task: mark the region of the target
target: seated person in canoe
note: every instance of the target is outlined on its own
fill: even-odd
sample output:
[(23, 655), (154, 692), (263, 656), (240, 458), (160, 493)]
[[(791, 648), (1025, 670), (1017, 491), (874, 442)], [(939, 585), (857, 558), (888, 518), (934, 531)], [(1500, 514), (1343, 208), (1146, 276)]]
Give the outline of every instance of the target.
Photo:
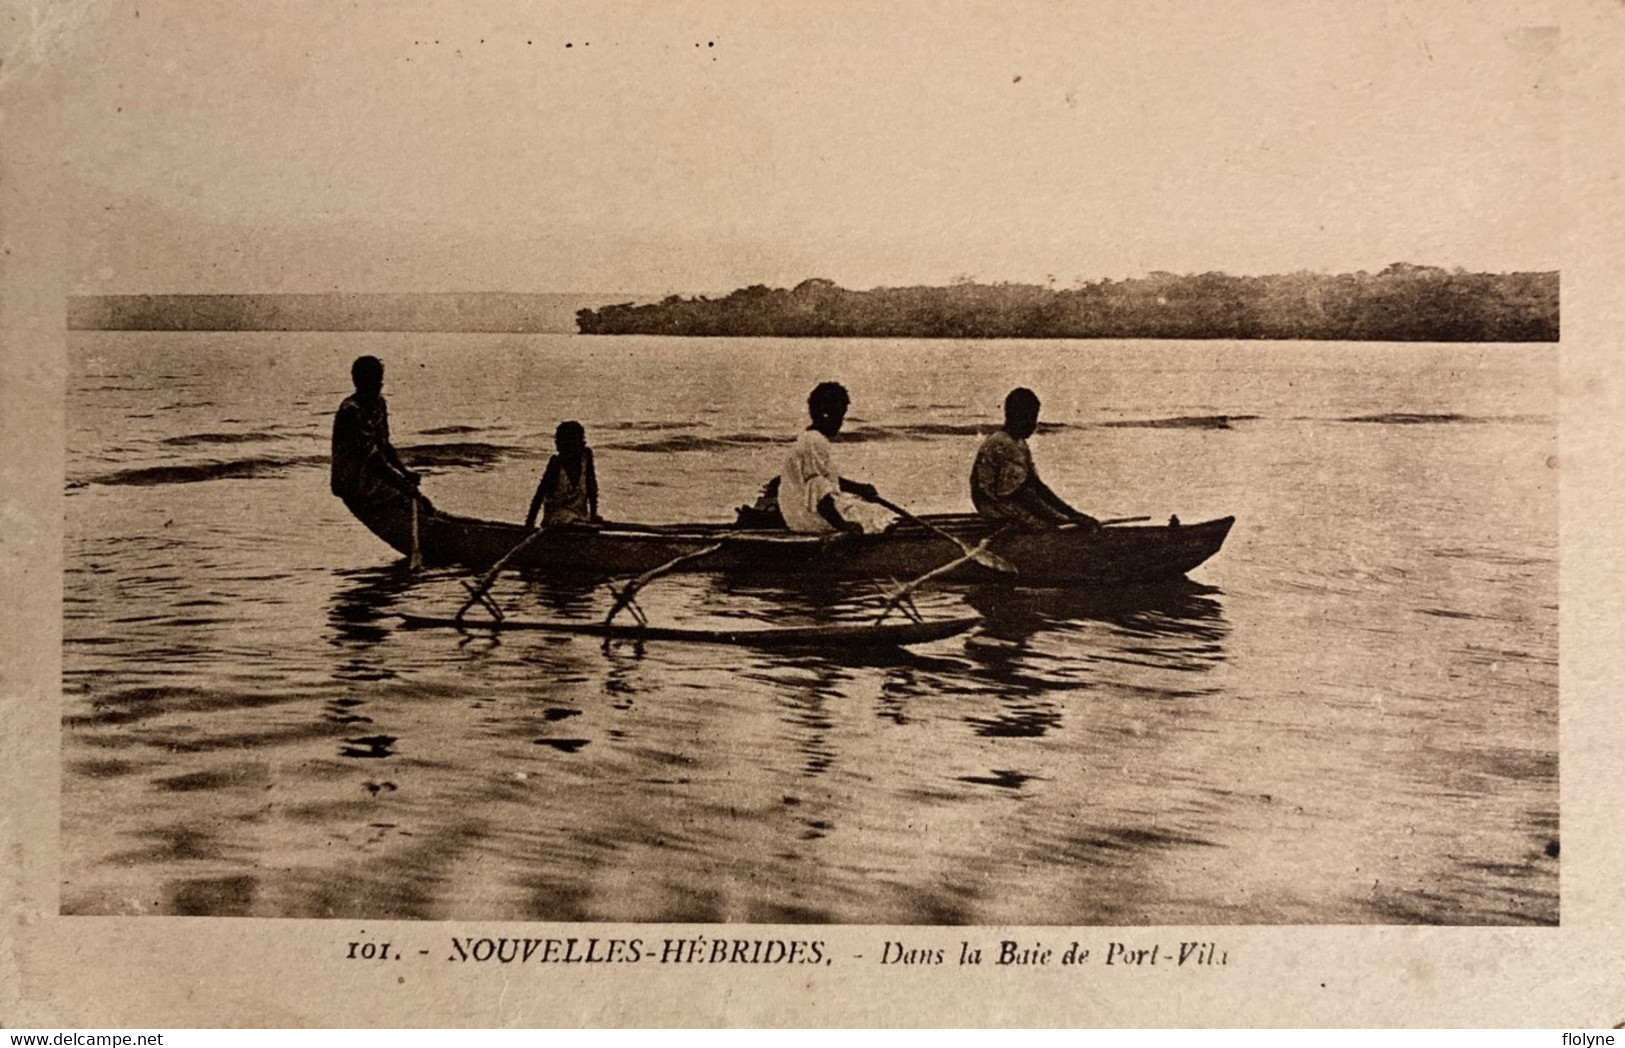
[(1091, 529), (1098, 526), (1096, 519), (1071, 507), (1047, 487), (1037, 474), (1027, 440), (1037, 429), (1040, 405), (1038, 397), (1028, 388), (1015, 388), (1004, 400), (1004, 424), (984, 440), (977, 453), (971, 474), (971, 493), (974, 506), (981, 516), (1026, 530), (1047, 530), (1070, 524), (1078, 524)]
[(420, 475), (406, 468), (391, 443), (386, 400), (381, 393), (385, 367), (378, 358), (366, 354), (352, 363), (351, 374), (355, 392), (341, 403), (334, 418), (331, 448), (331, 491), (354, 509), (404, 497), (418, 499), (422, 508), (432, 512), (432, 506), (419, 492)]
[(835, 466), (830, 442), (841, 430), (850, 401), (846, 388), (835, 382), (819, 383), (807, 399), (811, 424), (798, 438), (786, 460), (779, 479), (777, 503), (786, 525), (792, 531), (807, 533), (834, 532), (879, 534), (895, 523), (895, 516), (870, 501), (878, 496), (874, 486), (841, 477)]
[(533, 527), (540, 511), (542, 528), (602, 523), (597, 513), (598, 491), (592, 450), (587, 444), (583, 427), (577, 420), (559, 423), (555, 435), (556, 454), (550, 458), (533, 498), (525, 523), (527, 529)]

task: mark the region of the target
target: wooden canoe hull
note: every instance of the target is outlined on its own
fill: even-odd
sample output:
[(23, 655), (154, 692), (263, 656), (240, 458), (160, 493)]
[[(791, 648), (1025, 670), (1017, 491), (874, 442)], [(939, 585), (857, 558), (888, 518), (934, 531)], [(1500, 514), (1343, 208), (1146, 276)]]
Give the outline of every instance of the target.
[[(810, 536), (779, 530), (755, 530), (720, 524), (672, 525), (613, 525), (598, 529), (562, 529), (531, 544), (509, 566), (518, 571), (609, 577), (635, 575), (720, 541), (723, 548), (686, 569), (766, 576), (814, 576), (822, 578), (912, 579), (955, 558), (962, 552), (953, 541), (906, 522), (883, 536)], [(1234, 521), (1232, 516), (1198, 523), (1169, 526), (1111, 526), (1095, 531), (1004, 532), (993, 539), (989, 549), (1018, 568), (1014, 582), (1030, 585), (1098, 586), (1151, 582), (1181, 577), (1219, 551)], [(437, 512), (419, 517), (419, 548), (426, 564), (489, 568), (528, 535), (523, 526)], [(404, 499), (351, 510), (382, 540), (404, 555), (413, 549), (410, 505)], [(972, 545), (988, 535), (992, 527), (970, 514), (925, 518)], [(992, 581), (1009, 577), (972, 563), (948, 576), (960, 581)]]
[(573, 622), (509, 619), (498, 622), (487, 619), (458, 620), (454, 618), (400, 614), (405, 628), (453, 628), (468, 632), (533, 631), (639, 641), (646, 640), (738, 645), (756, 648), (865, 648), (896, 647), (933, 642), (961, 634), (981, 622), (979, 615), (918, 622), (905, 621), (873, 624), (854, 621), (810, 626), (718, 628), (690, 628), (643, 626), (632, 623)]

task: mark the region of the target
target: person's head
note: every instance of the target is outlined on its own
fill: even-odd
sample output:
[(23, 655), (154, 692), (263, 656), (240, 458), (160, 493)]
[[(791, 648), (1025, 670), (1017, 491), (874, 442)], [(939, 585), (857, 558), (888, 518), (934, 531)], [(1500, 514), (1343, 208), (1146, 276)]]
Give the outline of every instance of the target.
[(808, 398), (808, 408), (813, 427), (826, 436), (832, 436), (840, 430), (850, 403), (848, 392), (841, 384), (833, 382), (823, 382), (814, 388)]
[(574, 420), (561, 422), (555, 429), (555, 445), (559, 454), (568, 458), (578, 457), (586, 446), (584, 429), (580, 422)]
[(381, 392), (384, 374), (384, 365), (378, 358), (370, 355), (364, 355), (355, 359), (351, 367), (351, 375), (356, 391), (364, 396), (375, 397)]
[(1024, 387), (1019, 387), (1009, 392), (1004, 401), (1004, 429), (1012, 436), (1022, 440), (1029, 437), (1036, 431), (1040, 408), (1040, 400), (1034, 392)]

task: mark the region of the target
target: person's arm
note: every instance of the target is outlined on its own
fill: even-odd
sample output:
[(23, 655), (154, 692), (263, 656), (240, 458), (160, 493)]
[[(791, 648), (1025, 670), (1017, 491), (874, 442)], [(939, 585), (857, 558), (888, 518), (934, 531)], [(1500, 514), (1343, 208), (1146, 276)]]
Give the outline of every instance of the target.
[(838, 532), (856, 533), (861, 531), (861, 525), (855, 522), (848, 521), (840, 515), (835, 506), (833, 495), (826, 495), (818, 501), (816, 507), (819, 515), (833, 527)]
[(1074, 523), (1098, 525), (1098, 521), (1091, 516), (1072, 507), (1052, 491), (1034, 471), (1029, 477), (1028, 486), (1037, 505), (1043, 507), (1041, 512), (1060, 523)]
[(335, 467), (341, 469), (358, 461), (364, 463), (370, 451), (362, 437), (358, 410), (352, 401), (345, 400), (334, 415), (331, 440), (332, 462)]
[(525, 523), (527, 531), (534, 527), (546, 497), (556, 489), (558, 478), (558, 459), (555, 455), (548, 462), (531, 502)]
[(1072, 517), (1057, 510), (1053, 503), (1041, 492), (1041, 485), (1034, 484), (1030, 479), (1004, 498), (1004, 503), (1019, 509), (1031, 521), (1037, 524), (1059, 524), (1071, 521)]
[(379, 448), (380, 457), (391, 471), (415, 485), (421, 476), (407, 467), (406, 467), (391, 444), (386, 438)]
[(857, 481), (844, 477), (840, 477), (838, 482), (841, 490), (869, 501), (875, 501), (878, 497), (877, 489), (871, 484)]
[(531, 501), (524, 524), (526, 531), (533, 529), (543, 502), (544, 497), (542, 485), (539, 483)]
[(359, 407), (341, 411), (335, 430), (335, 441), (342, 441), (354, 451), (354, 459), (362, 472), (389, 485), (406, 496), (419, 498), (427, 506), (428, 502), (418, 490), (419, 476), (402, 466), (388, 438), (387, 414), (376, 424), (369, 424)]
[(389, 431), (387, 409), (387, 405), (381, 405), (379, 430), (377, 436), (376, 450), (401, 487), (409, 494), (415, 492), (421, 479), (420, 475), (409, 469), (402, 462), (392, 444)]

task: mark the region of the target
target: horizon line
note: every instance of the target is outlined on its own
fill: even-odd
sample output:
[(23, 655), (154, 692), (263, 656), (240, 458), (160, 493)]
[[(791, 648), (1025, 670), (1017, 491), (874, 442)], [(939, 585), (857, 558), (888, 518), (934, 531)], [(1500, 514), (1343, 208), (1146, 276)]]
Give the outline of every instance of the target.
[[(1471, 269), (1461, 266), (1442, 266), (1426, 263), (1393, 262), (1381, 269), (1336, 270), (1303, 268), (1265, 273), (1246, 273), (1215, 269), (1184, 273), (1159, 269), (1122, 277), (1102, 276), (1063, 283), (1053, 279), (1046, 282), (1011, 279), (956, 278), (940, 283), (878, 283), (863, 287), (849, 287), (826, 277), (810, 276), (785, 286), (786, 290), (809, 281), (826, 281), (843, 290), (860, 292), (884, 289), (953, 287), (961, 285), (1046, 287), (1057, 291), (1106, 282), (1125, 282), (1163, 276), (1186, 278), (1215, 274), (1235, 278), (1263, 278), (1304, 274), (1321, 276), (1374, 275), (1397, 265), (1472, 275), (1561, 274), (1561, 267), (1542, 269)], [(691, 297), (730, 293), (748, 287), (776, 287), (761, 280), (722, 289), (715, 287), (693, 290), (537, 290), (523, 291), (499, 288), (420, 290), (357, 291), (332, 288), (315, 291), (91, 291), (69, 292), (64, 298), (211, 297), (249, 297), (338, 295), (343, 296), (409, 296), (497, 295), (579, 297), (629, 296), (635, 298), (662, 298), (674, 295)]]

